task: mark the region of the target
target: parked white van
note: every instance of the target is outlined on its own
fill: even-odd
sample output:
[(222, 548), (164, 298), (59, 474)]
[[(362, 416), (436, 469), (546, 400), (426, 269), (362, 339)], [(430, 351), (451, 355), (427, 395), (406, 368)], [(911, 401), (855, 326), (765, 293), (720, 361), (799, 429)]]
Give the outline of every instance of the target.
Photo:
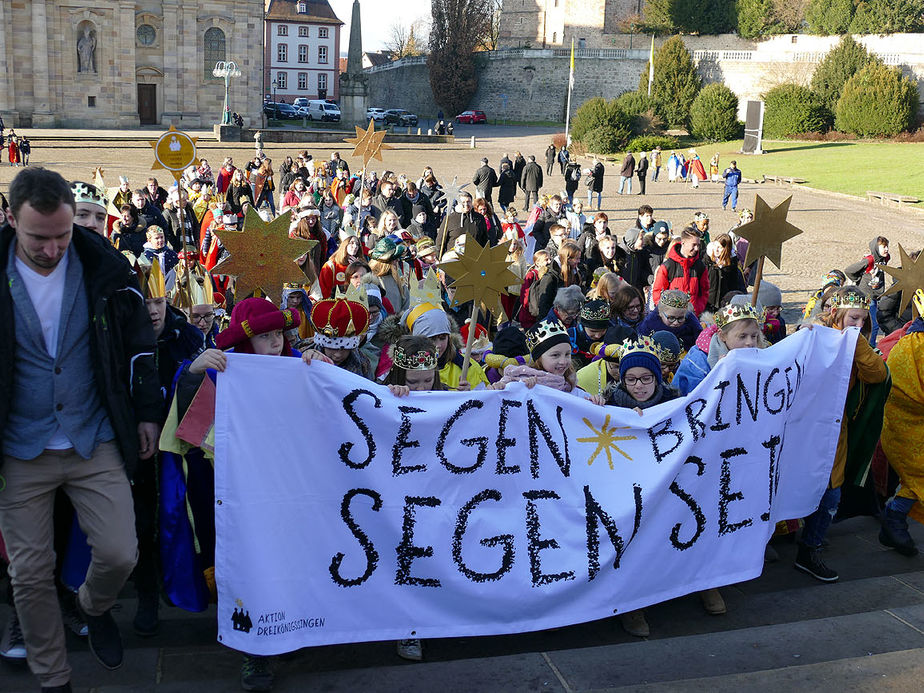
[(330, 121), (339, 122), (341, 119), (341, 112), (338, 105), (329, 103), (323, 100), (310, 100), (308, 103), (308, 120)]

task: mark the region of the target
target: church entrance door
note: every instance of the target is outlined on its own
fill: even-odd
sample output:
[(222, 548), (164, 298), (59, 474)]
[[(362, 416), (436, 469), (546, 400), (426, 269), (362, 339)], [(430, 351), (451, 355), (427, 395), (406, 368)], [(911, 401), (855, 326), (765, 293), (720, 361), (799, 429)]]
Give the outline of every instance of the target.
[(137, 92), (138, 112), (141, 125), (150, 125), (158, 123), (157, 114), (156, 84), (137, 84)]

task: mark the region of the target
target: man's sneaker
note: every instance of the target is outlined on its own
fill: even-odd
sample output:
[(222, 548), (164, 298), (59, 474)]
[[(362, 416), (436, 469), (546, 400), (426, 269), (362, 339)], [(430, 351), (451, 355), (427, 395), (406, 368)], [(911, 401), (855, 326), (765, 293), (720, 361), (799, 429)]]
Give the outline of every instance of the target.
[(881, 514), (881, 529), (879, 535), (879, 540), (882, 545), (893, 548), (902, 555), (911, 557), (918, 554), (918, 550), (908, 530), (907, 515), (885, 507)]
[(86, 623), (81, 616), (76, 607), (76, 593), (59, 594), (59, 602), (61, 610), (63, 623), (71, 632), (80, 637), (87, 637), (89, 631)]
[(77, 599), (76, 603), (79, 615), (84, 619), (88, 627), (88, 639), (90, 650), (101, 665), (110, 670), (118, 669), (123, 664), (123, 648), (120, 633), (117, 625), (111, 614), (111, 609), (98, 616), (92, 616), (84, 612)]
[(274, 683), (274, 677), (268, 666), (269, 658), (265, 657), (249, 655), (244, 655), (241, 670), (240, 681), (242, 689), (246, 691), (255, 691), (260, 692), (271, 691)]
[(797, 557), (794, 567), (799, 570), (804, 572), (821, 581), (830, 583), (835, 582), (839, 579), (838, 573), (826, 566), (821, 557), (820, 549), (816, 548), (812, 548), (801, 544), (798, 549)]
[(17, 612), (13, 609), (0, 638), (0, 657), (13, 660), (21, 660), (26, 659), (27, 654), (23, 636)]
[(397, 653), (399, 657), (411, 661), (422, 661), (423, 657), (421, 640), (417, 639), (405, 639), (397, 642)]
[(159, 596), (157, 592), (139, 592), (137, 610), (133, 622), (133, 627), (136, 634), (142, 637), (149, 637), (154, 636), (158, 632), (159, 626), (158, 607), (159, 609)]

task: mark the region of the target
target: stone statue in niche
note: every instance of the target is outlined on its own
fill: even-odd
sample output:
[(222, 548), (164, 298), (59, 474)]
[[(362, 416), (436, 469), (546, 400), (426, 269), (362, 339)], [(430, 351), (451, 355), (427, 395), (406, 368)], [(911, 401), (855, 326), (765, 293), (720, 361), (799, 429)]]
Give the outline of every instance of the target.
[(77, 42), (78, 64), (78, 72), (83, 73), (96, 73), (97, 71), (95, 50), (97, 46), (96, 32), (89, 26), (84, 26), (82, 35)]

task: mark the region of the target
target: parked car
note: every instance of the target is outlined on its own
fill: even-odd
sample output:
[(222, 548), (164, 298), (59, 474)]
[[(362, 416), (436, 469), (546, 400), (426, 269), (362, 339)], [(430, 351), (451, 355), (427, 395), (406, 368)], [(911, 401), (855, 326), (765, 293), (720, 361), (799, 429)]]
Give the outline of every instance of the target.
[(268, 117), (272, 117), (281, 120), (288, 119), (292, 120), (300, 118), (295, 108), (291, 104), (283, 103), (275, 103), (272, 102), (264, 104), (263, 111)]
[(309, 104), (309, 99), (304, 97), (299, 97), (294, 100), (292, 105), (297, 109), (302, 107), (307, 108)]
[(366, 119), (371, 119), (376, 121), (380, 121), (384, 119), (385, 110), (381, 108), (369, 107), (366, 112)]
[(416, 126), (418, 123), (418, 116), (403, 109), (389, 109), (384, 112), (383, 120), (386, 125), (393, 124), (400, 126)]
[(485, 112), (480, 110), (468, 110), (456, 116), (456, 122), (460, 124), (464, 123), (469, 124), (487, 124), (487, 118)]
[(308, 102), (308, 120), (328, 121), (339, 122), (341, 119), (341, 112), (338, 106), (325, 100), (312, 100)]

